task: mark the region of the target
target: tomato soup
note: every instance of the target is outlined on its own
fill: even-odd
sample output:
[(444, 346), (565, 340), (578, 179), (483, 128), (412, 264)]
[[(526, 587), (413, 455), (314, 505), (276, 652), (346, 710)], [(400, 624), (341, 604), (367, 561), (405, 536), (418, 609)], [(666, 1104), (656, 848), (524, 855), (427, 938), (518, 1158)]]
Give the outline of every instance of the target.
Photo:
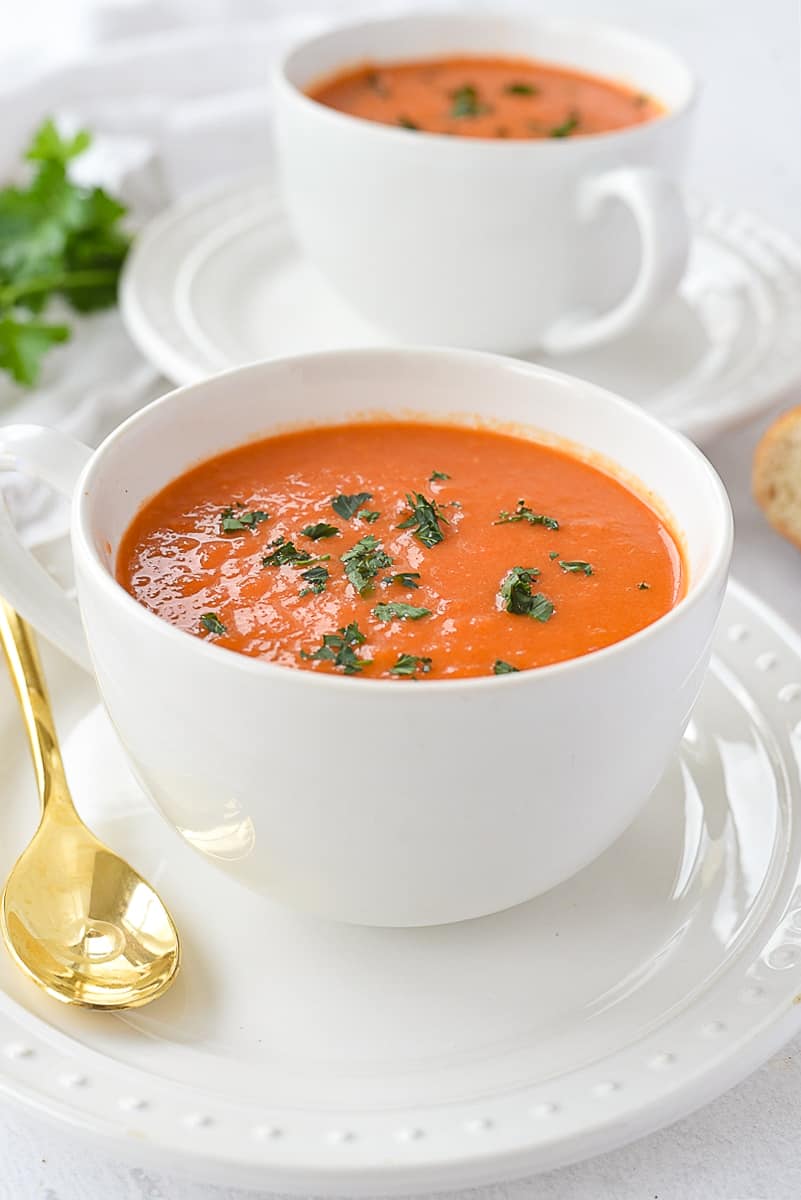
[(658, 513), (618, 479), (560, 449), (499, 432), (448, 425), (389, 422), (309, 428), (241, 446), (197, 465), (143, 505), (122, 541), (117, 560), (117, 580), (145, 607), (187, 632), (244, 654), (298, 669), (389, 679), (438, 679), (513, 673), (585, 654), (623, 639), (667, 613), (683, 593), (682, 560), (674, 539)]
[(662, 115), (665, 109), (654, 98), (627, 85), (588, 74), (527, 59), (488, 57), (450, 57), (408, 62), (363, 64), (322, 81), (308, 91), (308, 96), (324, 105), (368, 120), (420, 131), (481, 138), (562, 138), (606, 132), (636, 125)]

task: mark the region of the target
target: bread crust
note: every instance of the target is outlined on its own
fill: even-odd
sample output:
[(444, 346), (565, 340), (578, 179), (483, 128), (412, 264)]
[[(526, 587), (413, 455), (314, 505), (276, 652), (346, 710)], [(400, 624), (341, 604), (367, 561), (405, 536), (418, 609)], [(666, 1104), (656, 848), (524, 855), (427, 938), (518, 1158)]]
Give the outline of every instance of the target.
[[(776, 477), (783, 457), (797, 453), (801, 456), (801, 405), (797, 405), (779, 416), (765, 431), (755, 449), (752, 470), (752, 495), (774, 529), (801, 550), (801, 460), (799, 464), (799, 477), (797, 506), (792, 516), (786, 516), (787, 502), (778, 501), (776, 492), (777, 484)], [(791, 434), (796, 434), (797, 440), (790, 440)]]

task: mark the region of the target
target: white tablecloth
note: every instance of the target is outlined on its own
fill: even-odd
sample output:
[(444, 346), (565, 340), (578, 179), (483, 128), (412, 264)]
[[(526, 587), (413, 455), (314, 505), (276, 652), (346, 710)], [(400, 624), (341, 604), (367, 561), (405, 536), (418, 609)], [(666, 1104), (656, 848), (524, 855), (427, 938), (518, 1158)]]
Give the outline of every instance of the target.
[[(584, 15), (625, 24), (663, 38), (685, 53), (705, 82), (691, 176), (692, 190), (709, 199), (752, 208), (801, 238), (801, 165), (798, 141), (799, 102), (798, 11), (794, 0), (559, 0), (560, 14)], [(796, 1200), (801, 1194), (801, 1038), (733, 1091), (675, 1126), (614, 1153), (531, 1180), (459, 1193), (459, 1200), (657, 1200)], [(240, 1193), (169, 1180), (109, 1160), (99, 1148), (87, 1147), (28, 1121), (20, 1113), (0, 1113), (0, 1200), (239, 1200)], [(749, 496), (750, 457), (765, 418), (706, 447), (730, 490), (737, 520), (736, 575), (775, 606), (792, 623), (801, 628), (801, 554), (769, 531)], [(63, 18), (80, 0), (33, 0), (27, 29), (47, 28), (47, 13)], [(119, 15), (149, 0), (105, 0)], [(240, 13), (248, 7), (245, 0), (228, 0)], [(547, 13), (555, 8), (541, 0), (533, 6)], [(801, 402), (801, 394), (782, 403)]]

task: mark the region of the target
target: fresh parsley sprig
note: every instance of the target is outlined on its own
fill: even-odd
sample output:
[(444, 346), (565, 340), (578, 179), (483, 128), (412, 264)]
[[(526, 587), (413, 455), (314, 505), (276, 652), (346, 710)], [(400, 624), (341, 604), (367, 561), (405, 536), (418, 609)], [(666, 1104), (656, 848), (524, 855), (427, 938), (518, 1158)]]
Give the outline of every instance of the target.
[(237, 508), (229, 507), (223, 510), (220, 523), (222, 534), (236, 533), (255, 529), (259, 524), (270, 520), (270, 514), (263, 510), (241, 511)]
[(367, 534), (340, 557), (349, 581), (361, 595), (370, 590), (378, 571), (392, 566), (393, 560), (383, 549), (380, 542), (375, 536)]
[(92, 139), (85, 129), (68, 138), (61, 135), (50, 118), (38, 128), (24, 157), (33, 167), (32, 177), (25, 186), (8, 186), (0, 190), (0, 367), (21, 384), (31, 386), (37, 382), (44, 356), (51, 347), (70, 339), (70, 326), (40, 319), (50, 300), (58, 296), (77, 312), (86, 313), (112, 306), (116, 301), (119, 275), (130, 244), (130, 236), (119, 227), (126, 207), (101, 188), (78, 185), (69, 179), (69, 164), (87, 150)]
[(354, 648), (365, 643), (367, 639), (355, 621), (345, 627), (341, 627), (334, 633), (323, 635), (321, 646), (311, 654), (301, 649), (300, 656), (307, 661), (330, 661), (335, 667), (341, 667), (346, 675), (357, 674), (370, 664), (372, 660), (358, 657)]
[(408, 653), (400, 653), (396, 662), (389, 670), (389, 674), (394, 676), (415, 678), (418, 673), (427, 673), (431, 671), (432, 659), (427, 656), (418, 656)]
[(549, 621), (555, 610), (555, 605), (542, 593), (533, 593), (532, 586), (540, 573), (539, 568), (514, 566), (501, 582), (500, 593), (504, 609), (512, 614), (528, 616), (541, 622)]
[(392, 601), (376, 605), (372, 612), (378, 619), (384, 622), (390, 622), (394, 620), (418, 620), (431, 614), (431, 610), (424, 607), (417, 607), (402, 602)]
[(559, 523), (555, 518), (538, 513), (531, 509), (521, 498), (517, 503), (515, 510), (511, 513), (505, 510), (500, 511), (498, 518), (493, 524), (498, 525), (526, 522), (532, 525), (541, 525), (553, 531), (559, 530)]
[(300, 566), (305, 566), (330, 560), (330, 555), (313, 556), (304, 550), (298, 549), (292, 541), (287, 541), (285, 537), (281, 536), (270, 543), (271, 553), (262, 558), (263, 567)]
[(426, 547), (430, 548), (444, 540), (442, 525), (449, 525), (448, 521), (444, 514), (442, 507), (437, 501), (431, 500), (420, 493), (406, 493), (406, 502), (411, 512), (410, 516), (398, 525), (398, 529), (414, 529), (414, 536)]

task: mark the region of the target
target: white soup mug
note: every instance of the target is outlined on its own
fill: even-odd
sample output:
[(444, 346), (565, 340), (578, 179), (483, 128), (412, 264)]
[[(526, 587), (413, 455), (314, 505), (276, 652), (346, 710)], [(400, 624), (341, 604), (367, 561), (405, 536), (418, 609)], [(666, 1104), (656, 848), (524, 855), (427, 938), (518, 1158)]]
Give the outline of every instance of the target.
[[(501, 910), (550, 888), (594, 859), (627, 827), (661, 777), (679, 741), (704, 677), (731, 554), (732, 520), (726, 493), (712, 467), (693, 445), (634, 406), (579, 380), (517, 361), (457, 350), (383, 349), (324, 353), (246, 366), (172, 392), (129, 418), (94, 453), (61, 432), (29, 426), (0, 428), (0, 467), (16, 469), (72, 495), (71, 535), (80, 611), (22, 545), (0, 503), (0, 592), (50, 639), (93, 671), (109, 714), (147, 793), (186, 839), (211, 862), (256, 891), (328, 917), (367, 924), (408, 925), (448, 922)], [(688, 580), (686, 594), (668, 614), (624, 641), (577, 659), (513, 675), (406, 683), (298, 670), (247, 657), (187, 634), (141, 606), (115, 579), (116, 556), (124, 533), (142, 503), (197, 462), (291, 424), (344, 422), (377, 408), (406, 420), (410, 407), (432, 421), (509, 422), (518, 432), (580, 444), (578, 453), (610, 459), (661, 500), (683, 544)]]
[[(304, 251), (353, 309), (402, 340), (517, 353), (540, 347), (550, 353), (573, 352), (615, 339), (660, 308), (675, 292), (688, 258), (691, 232), (676, 181), (685, 160), (696, 86), (686, 65), (666, 47), (632, 34), (595, 24), (542, 17), (446, 13), (364, 21), (310, 37), (286, 56), (276, 72), (277, 129), (284, 198), (291, 223)], [(304, 94), (317, 80), (355, 64), (470, 54), (531, 57), (622, 81), (660, 100), (667, 112), (652, 121), (608, 133), (552, 139), (492, 140), (416, 132), (366, 120), (329, 108)]]

